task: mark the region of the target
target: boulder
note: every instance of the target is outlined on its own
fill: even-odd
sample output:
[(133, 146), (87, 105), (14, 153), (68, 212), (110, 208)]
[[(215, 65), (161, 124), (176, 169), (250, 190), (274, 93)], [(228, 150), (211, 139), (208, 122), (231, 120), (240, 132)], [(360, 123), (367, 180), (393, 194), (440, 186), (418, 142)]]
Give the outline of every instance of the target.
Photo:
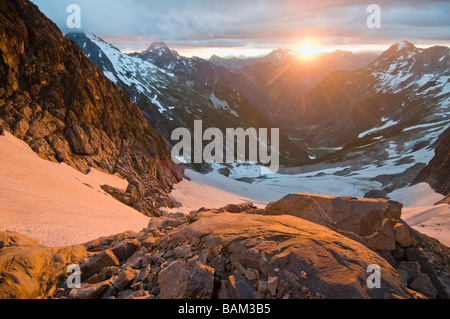
[(411, 288), (429, 297), (434, 298), (438, 295), (438, 291), (437, 290), (432, 283), (430, 277), (426, 274), (419, 274), (418, 276), (410, 285)]
[(83, 284), (81, 288), (79, 289), (72, 289), (69, 295), (70, 300), (71, 299), (77, 299), (81, 300), (96, 299), (101, 298), (103, 293), (104, 293), (108, 290), (107, 289), (111, 287), (111, 284), (109, 280), (108, 281), (104, 281), (96, 284), (91, 285), (89, 284)]
[(228, 278), (228, 284), (231, 298), (234, 299), (252, 299), (254, 294), (256, 291), (254, 287), (248, 282), (244, 276), (240, 275), (233, 275)]
[(280, 281), (278, 277), (269, 277), (268, 280), (268, 287), (272, 296), (275, 296), (277, 292), (277, 289), (279, 282)]
[[(223, 247), (220, 253), (229, 263), (232, 275), (224, 273), (220, 280), (227, 280), (231, 298), (252, 298), (257, 288), (248, 281), (244, 275), (249, 268), (258, 270), (259, 280), (266, 281), (272, 276), (270, 288), (274, 289), (274, 278), (278, 277), (284, 286), (280, 292), (281, 298), (289, 294), (289, 298), (305, 298), (308, 293), (313, 296), (318, 295), (329, 298), (412, 298), (411, 294), (403, 284), (396, 270), (378, 254), (359, 243), (337, 233), (325, 227), (291, 216), (272, 216), (205, 212), (198, 215), (199, 219), (195, 222), (175, 230), (162, 239), (158, 244), (162, 246), (177, 242), (187, 242), (195, 238), (201, 238), (201, 243), (209, 249), (219, 245)], [(183, 286), (189, 274), (182, 275), (182, 262), (162, 277), (167, 281), (167, 289), (175, 289), (179, 285)], [(382, 273), (382, 287), (378, 289), (369, 289), (366, 281), (370, 275), (367, 271), (369, 265), (379, 265)], [(170, 281), (169, 274), (178, 279)], [(241, 272), (233, 273), (237, 268), (242, 268)]]
[(178, 258), (183, 258), (190, 254), (192, 249), (191, 245), (187, 245), (183, 246), (174, 248), (174, 255)]
[(159, 299), (209, 299), (213, 296), (214, 282), (214, 269), (197, 261), (186, 262), (176, 261), (167, 268), (161, 271), (159, 275), (158, 282), (160, 289)]
[(82, 275), (84, 278), (88, 278), (97, 273), (100, 273), (103, 268), (111, 266), (119, 266), (119, 262), (117, 258), (111, 250), (107, 250), (94, 256), (89, 258), (80, 266)]
[(120, 260), (125, 260), (131, 257), (140, 247), (140, 243), (138, 240), (134, 239), (127, 239), (122, 241), (113, 247), (111, 250), (116, 257)]
[(402, 204), (391, 200), (375, 199), (360, 199), (349, 197), (335, 197), (307, 194), (290, 194), (279, 201), (271, 203), (265, 208), (265, 215), (290, 215), (298, 217), (329, 228), (363, 244), (373, 250), (392, 252), (396, 247), (395, 235), (393, 228), (400, 220), (402, 208)]
[(401, 222), (394, 226), (394, 230), (396, 243), (402, 247), (405, 248), (417, 245), (417, 242), (412, 238), (411, 233), (408, 226), (403, 222)]
[(113, 280), (113, 287), (119, 291), (129, 287), (132, 284), (136, 277), (136, 273), (130, 270), (124, 270), (120, 275)]
[(48, 297), (52, 297), (53, 293), (61, 279), (65, 277), (68, 264), (77, 264), (88, 255), (84, 246), (78, 246), (62, 248), (52, 248), (39, 246), (36, 241), (15, 233), (7, 232), (0, 232), (0, 239), (4, 243), (4, 247), (0, 251), (0, 299), (31, 299)]
[(224, 168), (220, 168), (218, 171), (218, 173), (226, 177), (229, 177), (231, 173), (230, 169), (226, 167), (222, 167)]

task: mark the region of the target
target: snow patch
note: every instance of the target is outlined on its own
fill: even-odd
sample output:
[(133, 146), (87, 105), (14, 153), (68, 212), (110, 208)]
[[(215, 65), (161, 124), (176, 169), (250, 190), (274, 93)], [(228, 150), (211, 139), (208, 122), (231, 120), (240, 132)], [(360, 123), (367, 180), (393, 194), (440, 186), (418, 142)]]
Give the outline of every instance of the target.
[(395, 125), (399, 123), (399, 121), (396, 121), (390, 120), (382, 126), (380, 127), (374, 128), (362, 133), (357, 137), (362, 138), (373, 133), (380, 131)]
[(4, 136), (0, 136), (0, 148), (2, 152), (0, 159), (0, 231), (10, 230), (18, 232), (30, 238), (38, 240), (40, 244), (48, 246), (64, 246), (80, 244), (96, 239), (102, 236), (108, 236), (131, 230), (138, 232), (147, 226), (149, 219), (134, 209), (119, 202), (101, 189), (101, 185), (108, 185), (124, 190), (128, 187), (128, 182), (117, 176), (104, 173), (93, 169), (86, 175), (64, 164), (55, 163), (41, 159), (26, 143), (6, 132)]

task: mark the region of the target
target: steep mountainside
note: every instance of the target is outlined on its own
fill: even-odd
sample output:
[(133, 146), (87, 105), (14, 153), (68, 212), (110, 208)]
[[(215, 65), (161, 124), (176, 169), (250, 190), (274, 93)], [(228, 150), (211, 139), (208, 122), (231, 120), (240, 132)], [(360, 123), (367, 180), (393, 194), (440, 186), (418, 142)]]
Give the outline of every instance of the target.
[(89, 171), (90, 166), (111, 173), (119, 173), (130, 182), (127, 193), (123, 193), (110, 189), (121, 200), (148, 215), (158, 214), (158, 208), (162, 205), (170, 205), (171, 201), (167, 195), (173, 184), (181, 180), (181, 173), (171, 160), (169, 149), (162, 138), (148, 123), (140, 111), (121, 90), (116, 87), (83, 53), (77, 45), (64, 37), (56, 25), (45, 17), (36, 6), (25, 0), (0, 0), (0, 125), (17, 137), (25, 141), (43, 158), (57, 162), (63, 162), (83, 172)]
[[(193, 132), (194, 120), (202, 120), (204, 129), (211, 127), (218, 128), (224, 132), (227, 128), (272, 128), (276, 126), (253, 106), (238, 90), (227, 84), (232, 82), (231, 78), (226, 81), (223, 76), (227, 71), (199, 58), (187, 58), (179, 56), (177, 52), (168, 48), (164, 43), (154, 43), (145, 51), (140, 54), (126, 55), (108, 43), (93, 35), (77, 33), (72, 33), (65, 36), (76, 41), (88, 57), (104, 71), (105, 75), (118, 85), (141, 109), (153, 127), (171, 144), (171, 134), (174, 129), (179, 127), (188, 128)], [(307, 153), (281, 133), (280, 141), (281, 157), (280, 161), (285, 164), (298, 164), (308, 160)]]
[(438, 145), (435, 151), (435, 157), (431, 161), (428, 166), (421, 171), (413, 183), (425, 182), (429, 183), (431, 187), (435, 189), (439, 193), (448, 196), (450, 195), (450, 127), (442, 134), (437, 142)]
[(175, 51), (170, 49), (163, 43), (158, 43), (149, 47), (146, 51), (132, 55), (151, 62), (184, 78), (200, 85), (209, 84), (224, 84), (245, 95), (254, 107), (262, 113), (283, 130), (290, 127), (287, 124), (295, 112), (299, 101), (329, 73), (338, 70), (353, 70), (365, 67), (377, 57), (372, 54), (352, 54), (351, 52), (339, 51), (321, 54), (311, 61), (304, 61), (299, 58), (297, 53), (291, 50), (279, 49), (264, 57), (245, 60), (244, 68), (229, 68), (227, 63), (216, 63), (220, 59), (214, 58), (208, 62), (197, 57), (189, 58), (181, 57)]
[[(448, 117), (450, 90), (450, 49), (446, 47), (435, 47), (424, 50), (417, 48), (409, 42), (405, 42), (394, 45), (366, 68), (351, 72), (343, 71), (331, 73), (315, 88), (306, 97), (304, 103), (297, 106), (297, 117), (290, 123), (297, 128), (297, 136), (302, 137), (308, 136), (307, 141), (323, 146), (334, 147), (343, 146), (349, 141), (359, 136), (363, 131), (365, 136), (382, 129), (395, 126), (399, 130), (422, 124), (428, 124), (440, 121), (447, 122)], [(445, 127), (445, 123), (441, 123), (441, 127)]]
[[(433, 159), (437, 139), (450, 125), (450, 49), (446, 47), (435, 47), (427, 49), (419, 49), (409, 42), (403, 42), (392, 47), (366, 68), (351, 72), (341, 71), (332, 73), (307, 95), (304, 105), (298, 107), (298, 117), (292, 121), (292, 135), (311, 147), (310, 152), (316, 152), (318, 158), (317, 162), (330, 162), (345, 168), (335, 174), (342, 176), (362, 176), (383, 184), (384, 190), (368, 193), (367, 197), (385, 197), (387, 193), (410, 184), (421, 170)], [(448, 173), (441, 178), (447, 178)]]
[(317, 85), (331, 72), (339, 70), (346, 70), (350, 71), (365, 67), (378, 57), (374, 54), (354, 54), (350, 52), (338, 50), (334, 52), (321, 54), (310, 60), (302, 60), (295, 51), (279, 49), (274, 51), (265, 57), (261, 58), (254, 63), (239, 70), (232, 70), (234, 86), (238, 89), (262, 112), (283, 129), (288, 130), (291, 126), (291, 119), (297, 115), (299, 103), (302, 103), (304, 96)]

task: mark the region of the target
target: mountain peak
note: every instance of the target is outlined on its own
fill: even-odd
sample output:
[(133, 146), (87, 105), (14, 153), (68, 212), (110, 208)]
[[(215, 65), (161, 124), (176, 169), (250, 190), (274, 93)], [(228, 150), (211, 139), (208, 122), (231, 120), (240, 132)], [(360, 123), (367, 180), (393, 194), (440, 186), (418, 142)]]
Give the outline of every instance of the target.
[(213, 54), (210, 58), (209, 60), (212, 61), (219, 60), (219, 61), (223, 59), (219, 56), (215, 54)]
[(405, 51), (409, 52), (417, 50), (417, 46), (416, 48), (415, 45), (410, 42), (405, 40), (406, 41), (403, 41), (394, 45), (393, 48), (395, 48), (397, 52), (398, 51), (402, 51), (407, 50)]
[(156, 50), (161, 49), (169, 49), (169, 48), (166, 44), (165, 42), (153, 42), (148, 48), (146, 51)]
[(396, 56), (414, 53), (418, 53), (420, 50), (412, 43), (408, 41), (402, 41), (391, 46), (385, 53)]

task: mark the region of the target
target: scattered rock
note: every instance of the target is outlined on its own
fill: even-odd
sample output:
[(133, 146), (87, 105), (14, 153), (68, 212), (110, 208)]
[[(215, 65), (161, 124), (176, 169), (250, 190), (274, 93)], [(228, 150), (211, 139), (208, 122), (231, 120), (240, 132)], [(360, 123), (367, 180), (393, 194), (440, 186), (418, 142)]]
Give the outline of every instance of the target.
[(407, 280), (408, 284), (410, 283), (418, 277), (421, 272), (421, 267), (419, 263), (415, 261), (401, 261), (398, 268), (399, 269), (406, 271), (407, 275)]
[(248, 269), (245, 273), (245, 277), (250, 281), (252, 281), (258, 279), (258, 277), (256, 271), (252, 269)]
[(254, 294), (256, 291), (254, 287), (248, 282), (244, 276), (240, 275), (233, 275), (228, 278), (228, 285), (232, 299), (253, 299)]
[(276, 296), (277, 292), (277, 288), (280, 281), (279, 277), (269, 277), (268, 280), (268, 287), (270, 292), (272, 296)]
[(124, 269), (128, 268), (135, 269), (141, 268), (143, 260), (143, 256), (147, 254), (148, 252), (146, 248), (142, 247), (140, 250), (135, 252), (126, 262), (123, 266)]
[(81, 272), (83, 277), (88, 278), (95, 274), (100, 272), (103, 268), (110, 266), (119, 266), (120, 264), (117, 258), (112, 251), (108, 250), (100, 253), (94, 256), (87, 259), (81, 266)]
[(222, 247), (223, 246), (219, 245), (215, 247), (209, 252), (209, 253), (214, 256), (216, 256), (221, 252), (222, 248)]
[(102, 298), (102, 294), (107, 291), (107, 289), (111, 287), (111, 285), (110, 280), (91, 285), (87, 284), (83, 285), (80, 289), (72, 289), (69, 295), (70, 300), (71, 299), (97, 299)]
[(404, 248), (413, 246), (417, 245), (417, 243), (412, 237), (408, 226), (403, 222), (401, 222), (394, 226), (395, 239), (398, 244), (402, 247)]
[(226, 167), (222, 168), (221, 167), (218, 171), (218, 173), (226, 177), (229, 177), (231, 173), (230, 169)]
[(415, 290), (432, 298), (436, 298), (438, 294), (438, 292), (431, 281), (429, 276), (426, 274), (420, 273), (415, 280), (411, 282), (410, 287)]
[(139, 241), (135, 239), (127, 239), (123, 241), (114, 246), (111, 250), (114, 254), (119, 260), (125, 260), (129, 258), (139, 249), (141, 245)]
[(232, 265), (234, 269), (234, 272), (232, 272), (236, 275), (244, 275), (246, 272), (246, 270), (244, 266), (238, 262), (232, 262)]
[(216, 256), (210, 263), (209, 265), (213, 268), (214, 268), (217, 273), (221, 273), (225, 272), (225, 263), (222, 257), (220, 256)]
[(112, 281), (113, 287), (119, 291), (129, 287), (135, 279), (136, 275), (135, 273), (129, 270), (125, 270), (114, 280)]
[(269, 289), (268, 282), (263, 280), (259, 280), (258, 283), (258, 291), (264, 294), (268, 293), (269, 291)]
[(95, 274), (89, 278), (87, 282), (89, 284), (96, 284), (108, 280), (106, 279), (110, 279), (104, 274)]
[(395, 260), (399, 262), (404, 260), (405, 258), (405, 249), (398, 245), (397, 246), (396, 248), (391, 254)]
[(397, 270), (403, 284), (406, 286), (408, 285), (408, 272), (405, 270), (403, 269), (399, 269)]
[(149, 282), (149, 274), (150, 274), (152, 269), (151, 265), (149, 265), (142, 269), (141, 270), (139, 274), (136, 278), (134, 282), (134, 283), (138, 282), (142, 282), (147, 283)]
[[(167, 227), (169, 231), (147, 248), (139, 244), (148, 238), (152, 230), (146, 229), (138, 234), (132, 232), (98, 239), (85, 245), (92, 252), (88, 258), (85, 248), (81, 266), (90, 276), (83, 274), (86, 282), (78, 292), (56, 287), (59, 279), (48, 285), (43, 285), (45, 292), (40, 295), (61, 298), (142, 299), (152, 298), (169, 299), (199, 299), (203, 298), (236, 299), (249, 299), (358, 298), (446, 298), (449, 285), (448, 274), (448, 249), (437, 242), (421, 235), (412, 229), (410, 236), (417, 246), (404, 248), (398, 244), (394, 252), (375, 252), (360, 244), (325, 227), (291, 216), (264, 216), (245, 213), (240, 215), (214, 210), (198, 213), (195, 219), (175, 229)], [(0, 253), (0, 262), (5, 252), (22, 248), (34, 249), (40, 248), (37, 243), (17, 234), (6, 236), (0, 232), (0, 239), (4, 246)], [(364, 280), (354, 280), (354, 278), (367, 278), (367, 264), (377, 264), (383, 269), (382, 289), (368, 289)], [(57, 274), (51, 273), (49, 283)], [(27, 289), (34, 289), (38, 286), (30, 285)], [(0, 295), (3, 287), (3, 281), (0, 285)], [(17, 246), (21, 241), (26, 246)], [(163, 216), (161, 225), (166, 222)]]
[(191, 253), (192, 248), (191, 245), (184, 245), (186, 246), (176, 247), (174, 249), (174, 255), (178, 258), (184, 258)]
[(0, 126), (0, 136), (4, 136), (4, 130), (2, 126)]
[(186, 263), (181, 261), (176, 261), (169, 267), (161, 271), (158, 280), (160, 291), (159, 299), (209, 299), (213, 296), (214, 282), (214, 269), (197, 261), (190, 262)]

